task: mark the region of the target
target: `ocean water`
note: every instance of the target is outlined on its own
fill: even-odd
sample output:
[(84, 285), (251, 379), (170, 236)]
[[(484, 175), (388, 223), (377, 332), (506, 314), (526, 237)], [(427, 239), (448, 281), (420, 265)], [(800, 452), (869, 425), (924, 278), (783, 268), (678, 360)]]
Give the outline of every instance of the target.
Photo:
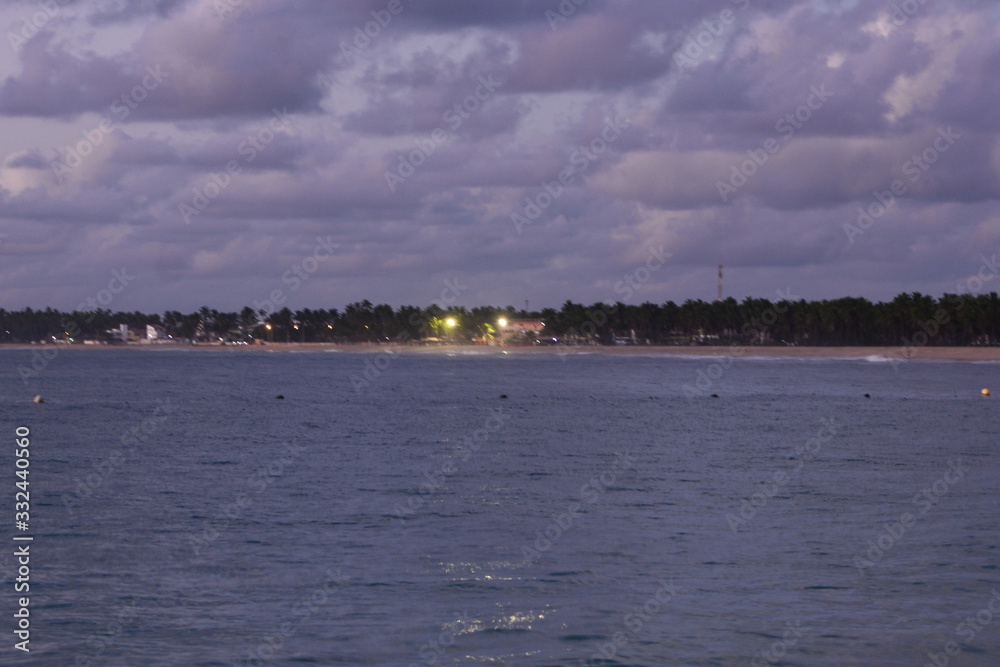
[[(595, 355), (276, 352), (261, 350), (61, 350), (34, 376), (22, 381), (17, 366), (31, 366), (32, 349), (0, 350), (0, 423), (7, 439), (4, 550), (0, 663), (14, 665), (854, 665), (1000, 665), (1000, 449), (997, 399), (979, 396), (983, 386), (1000, 392), (1000, 364), (914, 361), (896, 366), (878, 358), (843, 360), (716, 359)], [(16, 535), (30, 535), (31, 654), (14, 650)], [(31, 519), (27, 533), (14, 530), (14, 432), (19, 425), (31, 429)]]

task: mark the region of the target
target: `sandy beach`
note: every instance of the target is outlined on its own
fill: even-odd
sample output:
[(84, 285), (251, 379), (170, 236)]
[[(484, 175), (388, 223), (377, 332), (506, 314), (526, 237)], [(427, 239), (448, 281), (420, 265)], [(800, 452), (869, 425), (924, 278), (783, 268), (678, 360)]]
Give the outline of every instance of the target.
[[(427, 354), (457, 353), (464, 354), (567, 354), (640, 355), (742, 357), (859, 359), (879, 357), (909, 361), (963, 361), (967, 362), (1000, 361), (1000, 347), (879, 347), (869, 346), (847, 347), (763, 346), (523, 346), (429, 345), (302, 343), (270, 343), (266, 345), (256, 346), (197, 344), (72, 345), (71, 350), (162, 351), (167, 350), (249, 352), (334, 351), (348, 353)], [(66, 349), (65, 345), (14, 345), (4, 344), (0, 349)]]

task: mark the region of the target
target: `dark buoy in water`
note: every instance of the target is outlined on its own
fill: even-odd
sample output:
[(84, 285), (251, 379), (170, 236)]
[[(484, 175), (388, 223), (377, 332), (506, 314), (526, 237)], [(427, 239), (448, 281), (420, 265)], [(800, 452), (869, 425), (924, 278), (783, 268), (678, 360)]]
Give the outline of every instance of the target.
[(871, 397), (869, 393), (865, 393), (864, 396), (866, 399)]
[(279, 400), (284, 400), (285, 397), (282, 395), (280, 394), (275, 397), (275, 398)]
[(718, 394), (713, 393), (711, 396), (713, 398), (719, 398)]
[(505, 394), (502, 394), (498, 396), (500, 397), (498, 398), (502, 399), (506, 399), (509, 397)]
[(42, 396), (41, 395), (37, 395), (33, 398), (33, 402), (38, 403), (40, 404), (45, 402)]

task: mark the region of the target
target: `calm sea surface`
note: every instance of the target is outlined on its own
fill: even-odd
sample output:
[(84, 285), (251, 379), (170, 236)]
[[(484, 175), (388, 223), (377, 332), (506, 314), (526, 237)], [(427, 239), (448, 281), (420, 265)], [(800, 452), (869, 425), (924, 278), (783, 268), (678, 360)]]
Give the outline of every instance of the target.
[[(22, 381), (17, 366), (31, 367), (32, 349), (0, 350), (0, 420), (5, 440), (2, 506), (3, 526), (0, 663), (15, 665), (914, 665), (1000, 665), (1000, 397), (981, 398), (983, 386), (1000, 393), (1000, 364), (878, 361), (673, 358), (648, 356), (306, 352), (151, 350), (60, 350), (35, 377)], [(30, 536), (30, 655), (14, 650), (14, 534)], [(30, 530), (14, 530), (14, 432), (19, 425), (30, 428)]]

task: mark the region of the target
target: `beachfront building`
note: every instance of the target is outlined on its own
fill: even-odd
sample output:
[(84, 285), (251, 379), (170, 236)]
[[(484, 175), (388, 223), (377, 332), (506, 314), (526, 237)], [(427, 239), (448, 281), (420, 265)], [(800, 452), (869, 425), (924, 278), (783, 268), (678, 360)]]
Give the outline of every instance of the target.
[(544, 322), (540, 320), (528, 319), (513, 319), (504, 321), (499, 330), (499, 338), (502, 340), (508, 340), (518, 342), (529, 342), (534, 340), (539, 337), (544, 329)]
[(151, 324), (146, 324), (146, 342), (152, 342), (168, 338), (167, 337), (165, 330), (162, 326)]
[(106, 333), (110, 340), (124, 343), (129, 341), (131, 333), (128, 324), (120, 324), (118, 328), (107, 330)]

